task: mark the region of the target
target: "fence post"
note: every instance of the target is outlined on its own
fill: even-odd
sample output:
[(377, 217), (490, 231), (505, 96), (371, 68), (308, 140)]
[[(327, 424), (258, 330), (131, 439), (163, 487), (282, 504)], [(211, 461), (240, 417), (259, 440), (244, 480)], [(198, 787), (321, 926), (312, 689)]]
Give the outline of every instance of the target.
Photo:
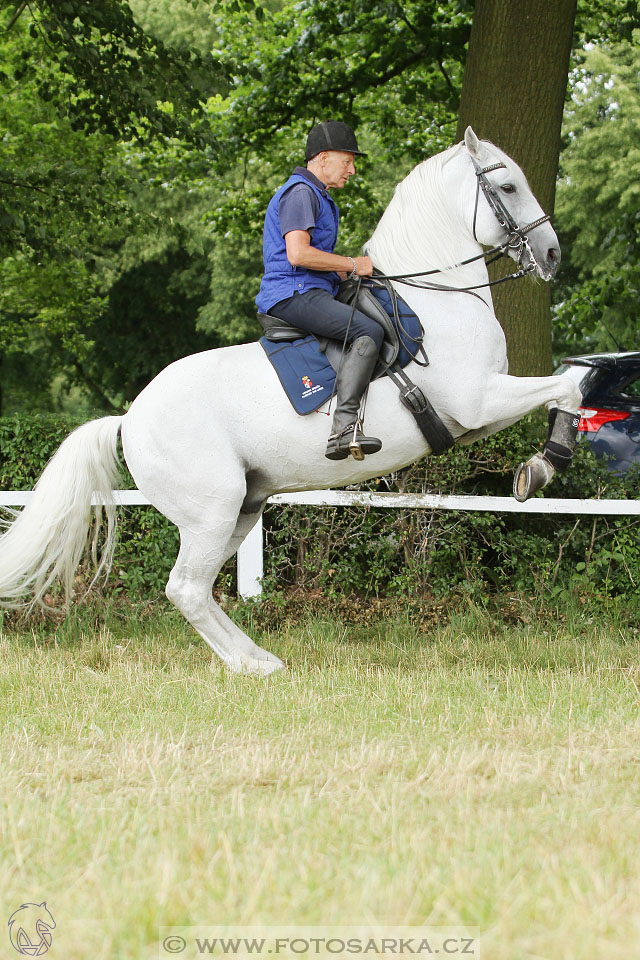
[(237, 554), (237, 584), (238, 594), (244, 599), (259, 599), (262, 594), (262, 580), (264, 571), (263, 562), (263, 526), (261, 516), (239, 548)]

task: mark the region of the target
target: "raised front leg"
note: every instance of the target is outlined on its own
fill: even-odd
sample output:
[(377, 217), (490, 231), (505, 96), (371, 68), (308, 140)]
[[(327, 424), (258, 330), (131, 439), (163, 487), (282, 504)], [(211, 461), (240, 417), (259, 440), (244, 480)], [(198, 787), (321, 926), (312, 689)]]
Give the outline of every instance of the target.
[(565, 375), (545, 377), (516, 377), (505, 374), (487, 374), (480, 370), (474, 375), (465, 374), (462, 380), (452, 380), (451, 387), (456, 390), (446, 398), (446, 411), (467, 430), (477, 430), (507, 421), (513, 423), (540, 406), (557, 407), (572, 414), (577, 414), (582, 398), (580, 391), (571, 378)]
[(461, 396), (452, 400), (451, 413), (462, 425), (480, 436), (495, 432), (507, 423), (515, 421), (545, 403), (549, 408), (549, 431), (543, 451), (517, 467), (514, 485), (514, 496), (522, 503), (549, 483), (556, 471), (566, 469), (571, 462), (579, 421), (578, 411), (582, 400), (580, 390), (568, 375), (522, 379), (497, 373), (486, 377), (481, 387), (477, 379), (470, 379), (466, 389), (461, 385)]

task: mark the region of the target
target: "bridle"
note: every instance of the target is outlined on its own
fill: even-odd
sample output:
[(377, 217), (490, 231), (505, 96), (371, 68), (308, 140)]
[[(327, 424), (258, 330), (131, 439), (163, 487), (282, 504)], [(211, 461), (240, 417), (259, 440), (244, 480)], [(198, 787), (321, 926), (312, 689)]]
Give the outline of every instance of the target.
[(521, 264), (524, 251), (528, 253), (531, 267), (536, 262), (529, 243), (528, 233), (532, 230), (551, 219), (549, 215), (544, 215), (523, 227), (519, 227), (504, 204), (495, 188), (487, 178), (486, 174), (498, 169), (506, 169), (506, 163), (498, 161), (486, 167), (481, 167), (479, 163), (472, 157), (477, 179), (476, 195), (473, 222), (473, 237), (479, 243), (476, 233), (476, 226), (480, 188), (500, 226), (508, 232), (507, 241), (501, 246), (506, 250), (514, 250), (517, 254), (517, 263)]
[[(410, 286), (441, 291), (474, 293), (478, 289), (494, 286), (505, 281), (514, 280), (528, 275), (535, 271), (536, 260), (530, 246), (528, 235), (530, 231), (550, 220), (550, 215), (545, 215), (522, 227), (518, 226), (495, 189), (486, 176), (490, 172), (502, 168), (506, 169), (506, 164), (500, 160), (483, 168), (472, 155), (477, 181), (473, 220), (473, 238), (479, 243), (476, 232), (479, 199), (481, 190), (499, 224), (507, 233), (507, 238), (503, 243), (466, 260), (447, 268), (437, 269), (402, 275), (375, 275), (376, 279), (394, 281)], [(519, 269), (513, 273), (493, 281), (462, 288), (429, 282), (416, 282), (417, 278), (430, 276), (446, 272), (484, 259), (487, 265), (507, 255), (512, 251), (516, 253), (516, 259)], [(530, 260), (523, 266), (523, 258), (526, 251)]]

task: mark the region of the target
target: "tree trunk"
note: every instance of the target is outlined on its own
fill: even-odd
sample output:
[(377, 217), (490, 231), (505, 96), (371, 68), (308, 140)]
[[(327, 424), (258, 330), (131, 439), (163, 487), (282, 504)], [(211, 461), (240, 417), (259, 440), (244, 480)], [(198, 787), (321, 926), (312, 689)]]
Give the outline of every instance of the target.
[[(518, 0), (477, 0), (465, 69), (458, 124), (458, 140), (462, 139), (467, 125), (471, 125), (479, 137), (493, 141), (520, 165), (544, 211), (552, 215), (560, 146), (561, 126), (577, 0), (539, 0), (535, 3)], [(492, 290), (496, 312), (506, 334), (510, 373), (518, 375), (539, 375), (551, 372), (550, 285), (527, 279), (499, 285)], [(504, 259), (490, 269), (492, 280), (513, 270), (513, 262)]]

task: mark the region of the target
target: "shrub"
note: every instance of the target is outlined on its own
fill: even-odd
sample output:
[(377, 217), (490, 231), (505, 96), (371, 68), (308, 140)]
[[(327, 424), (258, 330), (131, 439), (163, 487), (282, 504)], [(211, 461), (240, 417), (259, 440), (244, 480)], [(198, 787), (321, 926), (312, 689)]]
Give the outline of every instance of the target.
[[(450, 512), (444, 511), (268, 506), (265, 512), (265, 589), (273, 595), (294, 589), (335, 597), (356, 593), (363, 596), (444, 597), (453, 589), (484, 595), (504, 591), (555, 597), (567, 593), (596, 597), (632, 597), (640, 578), (640, 546), (637, 541), (638, 520), (622, 518)], [(366, 484), (366, 489), (417, 492), (510, 495), (514, 465), (538, 449), (546, 431), (543, 418), (537, 413), (495, 436), (469, 447), (457, 447), (442, 457), (425, 459), (391, 476)], [(151, 598), (161, 594), (178, 551), (178, 530), (152, 507), (121, 510), (118, 544), (108, 590)], [(0, 485), (2, 489), (29, 489), (68, 432), (79, 424), (70, 417), (19, 416), (0, 418)], [(633, 497), (638, 495), (638, 478), (616, 479), (593, 457), (589, 443), (579, 443), (571, 470), (556, 477), (547, 495), (558, 497)], [(234, 592), (234, 563), (224, 569), (217, 589)], [(123, 467), (122, 488), (135, 486)]]
[[(265, 580), (268, 587), (296, 586), (329, 594), (359, 592), (365, 595), (444, 596), (457, 587), (471, 592), (506, 591), (551, 596), (568, 591), (601, 596), (633, 595), (640, 578), (640, 545), (636, 544), (639, 520), (621, 517), (374, 509), (269, 507), (265, 510)], [(392, 476), (366, 486), (370, 488), (410, 492), (511, 496), (514, 466), (540, 448), (546, 433), (545, 415), (536, 413), (510, 428), (470, 447), (456, 447), (440, 458), (426, 458)], [(570, 471), (556, 476), (546, 495), (561, 498), (624, 498), (638, 496), (638, 477), (617, 478), (610, 474), (601, 460), (596, 460), (588, 442), (580, 442)]]

